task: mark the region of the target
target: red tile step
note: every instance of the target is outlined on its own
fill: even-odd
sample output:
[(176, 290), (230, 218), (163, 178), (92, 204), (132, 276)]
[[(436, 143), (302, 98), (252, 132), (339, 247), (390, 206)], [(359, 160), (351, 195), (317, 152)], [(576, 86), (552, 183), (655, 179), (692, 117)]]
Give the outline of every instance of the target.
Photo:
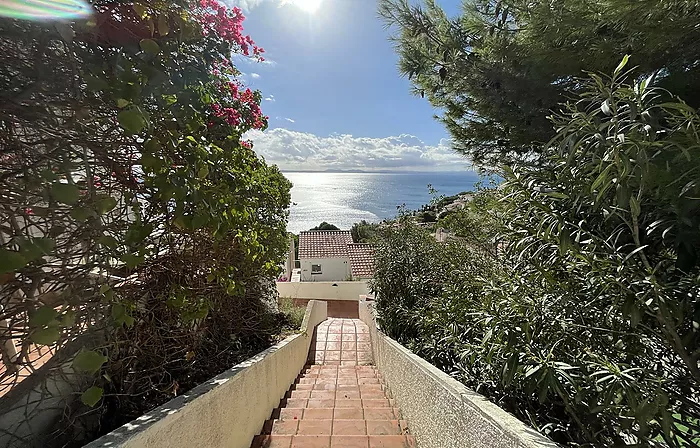
[(415, 439), (410, 435), (405, 421), (401, 420), (399, 410), (387, 393), (381, 381), (381, 376), (373, 366), (312, 365), (305, 368), (282, 400), (279, 407), (273, 411), (272, 418), (265, 423), (262, 433), (255, 437), (251, 448), (416, 448)]

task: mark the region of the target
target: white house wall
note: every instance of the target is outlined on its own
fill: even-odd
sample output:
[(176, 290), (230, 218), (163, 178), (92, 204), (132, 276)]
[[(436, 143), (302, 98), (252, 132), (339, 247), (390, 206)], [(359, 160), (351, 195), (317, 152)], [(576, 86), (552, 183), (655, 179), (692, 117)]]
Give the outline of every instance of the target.
[[(301, 259), (301, 282), (324, 281), (342, 281), (347, 279), (350, 275), (350, 266), (348, 258), (325, 258), (321, 259)], [(320, 264), (322, 270), (321, 274), (312, 274), (311, 272), (312, 264)]]
[(345, 300), (358, 301), (361, 295), (369, 295), (370, 293), (367, 281), (326, 281), (324, 282), (277, 282), (276, 285), (280, 297), (287, 297), (295, 299), (318, 299)]

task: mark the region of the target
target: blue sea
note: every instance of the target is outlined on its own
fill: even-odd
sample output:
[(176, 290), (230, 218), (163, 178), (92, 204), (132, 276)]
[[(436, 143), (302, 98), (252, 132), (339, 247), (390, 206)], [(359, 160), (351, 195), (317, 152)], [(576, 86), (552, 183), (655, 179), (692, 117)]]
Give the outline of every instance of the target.
[(437, 190), (437, 194), (448, 196), (473, 189), (475, 183), (480, 180), (480, 176), (472, 171), (458, 172), (400, 173), (337, 173), (315, 172), (284, 172), (285, 176), (294, 184), (291, 193), (293, 203), (291, 207), (288, 231), (296, 233), (302, 230), (308, 230), (325, 220), (343, 229), (350, 229), (353, 224), (362, 220), (377, 222), (396, 217), (398, 206), (404, 205), (409, 209), (417, 209), (431, 201), (428, 184)]

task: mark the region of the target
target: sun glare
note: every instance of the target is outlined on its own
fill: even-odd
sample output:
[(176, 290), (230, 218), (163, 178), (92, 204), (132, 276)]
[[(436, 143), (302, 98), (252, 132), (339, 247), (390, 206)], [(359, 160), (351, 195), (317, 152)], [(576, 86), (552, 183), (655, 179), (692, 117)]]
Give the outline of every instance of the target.
[(320, 6), (323, 0), (288, 0), (287, 3), (293, 4), (303, 10), (310, 13), (314, 13)]

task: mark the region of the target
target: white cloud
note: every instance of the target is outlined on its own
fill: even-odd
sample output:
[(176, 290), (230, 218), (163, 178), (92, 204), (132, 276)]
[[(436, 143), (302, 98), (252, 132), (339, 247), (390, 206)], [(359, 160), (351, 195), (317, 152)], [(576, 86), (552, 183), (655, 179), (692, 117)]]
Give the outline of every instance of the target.
[(269, 96), (264, 98), (265, 101), (275, 102), (275, 100), (274, 95), (269, 95)]
[(289, 122), (294, 123), (295, 123), (295, 120), (294, 120), (290, 118), (284, 117), (283, 119)]
[(425, 171), (460, 170), (471, 167), (466, 159), (452, 151), (449, 139), (442, 139), (438, 145), (427, 145), (415, 136), (406, 134), (382, 138), (354, 137), (350, 135), (331, 135), (326, 137), (280, 128), (263, 131), (254, 130), (247, 133), (245, 137), (253, 140), (255, 150), (269, 162), (279, 165), (281, 169), (290, 170), (298, 169), (307, 170), (345, 169)]
[(268, 58), (267, 54), (264, 55), (264, 62), (254, 58), (245, 56), (240, 54), (234, 53), (232, 56), (232, 60), (234, 64), (240, 70), (242, 66), (248, 69), (252, 69), (263, 70), (274, 67), (278, 64), (273, 60)]
[(249, 11), (255, 8), (261, 4), (264, 0), (226, 0), (223, 2), (230, 6), (237, 6), (241, 7), (245, 11)]
[(251, 73), (250, 76), (254, 79), (256, 79), (260, 78), (260, 75), (257, 73)]

